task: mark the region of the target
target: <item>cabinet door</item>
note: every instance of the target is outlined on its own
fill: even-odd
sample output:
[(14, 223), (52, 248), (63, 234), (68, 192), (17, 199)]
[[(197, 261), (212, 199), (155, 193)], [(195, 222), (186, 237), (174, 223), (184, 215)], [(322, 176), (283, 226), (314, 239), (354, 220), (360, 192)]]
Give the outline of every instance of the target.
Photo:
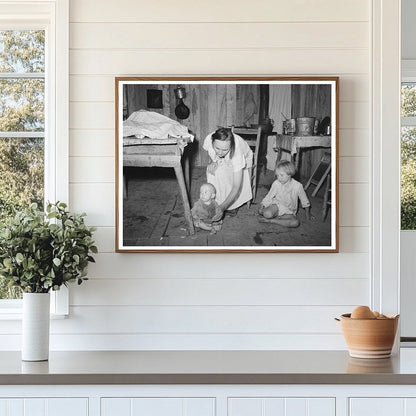
[(403, 416), (416, 415), (416, 398), (350, 398), (350, 409), (349, 416)]
[(230, 398), (228, 401), (228, 416), (335, 416), (335, 398)]
[(101, 416), (215, 416), (215, 398), (101, 398)]
[(20, 398), (12, 399), (4, 398), (0, 400), (0, 416), (71, 416), (75, 415), (80, 416), (88, 416), (88, 398), (82, 398)]
[(350, 416), (405, 416), (405, 399), (399, 398), (350, 398)]

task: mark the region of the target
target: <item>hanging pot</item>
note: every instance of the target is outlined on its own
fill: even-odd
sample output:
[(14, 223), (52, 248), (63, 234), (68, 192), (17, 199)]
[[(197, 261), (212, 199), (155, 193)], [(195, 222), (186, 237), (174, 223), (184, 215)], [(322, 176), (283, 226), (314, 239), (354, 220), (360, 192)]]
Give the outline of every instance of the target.
[(23, 293), (23, 309), (22, 332), (22, 361), (44, 361), (48, 360), (49, 354), (49, 340), (50, 318), (50, 293)]
[(184, 119), (188, 118), (190, 114), (190, 110), (189, 109), (184, 103), (182, 97), (180, 100), (179, 98), (179, 103), (175, 109), (175, 114), (178, 119)]

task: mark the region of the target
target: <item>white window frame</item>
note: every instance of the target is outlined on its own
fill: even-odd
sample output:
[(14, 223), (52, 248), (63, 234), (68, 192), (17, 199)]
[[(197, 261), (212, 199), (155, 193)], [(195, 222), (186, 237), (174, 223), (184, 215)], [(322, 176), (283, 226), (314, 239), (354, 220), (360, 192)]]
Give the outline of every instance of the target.
[(372, 216), (371, 261), (371, 297), (370, 304), (373, 310), (384, 311), (388, 313), (400, 313), (400, 149), (400, 101), (401, 69), (400, 44), (401, 13), (400, 0), (372, 0), (372, 86), (371, 95), (372, 109), (371, 113), (372, 141), (371, 151), (372, 157), (372, 203), (371, 212)]
[[(37, 29), (46, 31), (45, 54), (45, 172), (45, 200), (68, 202), (69, 198), (69, 176), (68, 172), (69, 158), (69, 38), (69, 0), (0, 0), (0, 30), (19, 30)], [(51, 313), (58, 316), (67, 315), (69, 311), (69, 298), (67, 288), (62, 287), (60, 291), (51, 291)], [(21, 300), (0, 300), (0, 319), (21, 318)]]

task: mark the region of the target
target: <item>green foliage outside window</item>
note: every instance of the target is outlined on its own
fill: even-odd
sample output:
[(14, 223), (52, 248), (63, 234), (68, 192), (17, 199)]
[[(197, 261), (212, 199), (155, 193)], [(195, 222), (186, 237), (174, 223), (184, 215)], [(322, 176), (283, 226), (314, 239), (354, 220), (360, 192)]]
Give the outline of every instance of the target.
[[(416, 127), (403, 127), (401, 137), (401, 230), (412, 230), (416, 229)], [(416, 117), (416, 85), (412, 84), (405, 84), (402, 86), (401, 117)]]
[[(18, 76), (23, 74), (44, 73), (45, 69), (45, 31), (4, 31), (0, 30), (0, 73), (5, 73), (9, 76), (0, 79), (0, 132), (43, 132), (45, 123), (44, 116), (44, 78), (31, 76), (25, 77)], [(0, 226), (8, 218), (18, 211), (34, 202), (43, 207), (44, 191), (44, 139), (37, 137), (13, 137), (11, 133), (10, 137), (0, 137)], [(20, 291), (13, 288), (8, 288), (4, 281), (0, 278), (0, 298), (17, 298), (22, 297)]]
[(401, 172), (401, 229), (406, 230), (411, 230), (416, 229), (416, 129), (402, 128), (402, 138), (401, 159), (402, 163)]

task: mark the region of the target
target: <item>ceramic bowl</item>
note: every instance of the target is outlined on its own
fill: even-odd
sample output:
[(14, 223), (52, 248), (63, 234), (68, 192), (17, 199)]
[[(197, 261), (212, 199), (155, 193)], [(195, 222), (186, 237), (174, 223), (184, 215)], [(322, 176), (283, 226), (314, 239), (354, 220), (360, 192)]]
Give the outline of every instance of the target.
[(390, 357), (396, 334), (398, 325), (399, 315), (391, 316), (386, 318), (372, 319), (352, 319), (350, 314), (343, 314), (340, 319), (342, 331), (348, 347), (349, 353), (351, 357), (372, 359), (377, 358), (386, 358)]

